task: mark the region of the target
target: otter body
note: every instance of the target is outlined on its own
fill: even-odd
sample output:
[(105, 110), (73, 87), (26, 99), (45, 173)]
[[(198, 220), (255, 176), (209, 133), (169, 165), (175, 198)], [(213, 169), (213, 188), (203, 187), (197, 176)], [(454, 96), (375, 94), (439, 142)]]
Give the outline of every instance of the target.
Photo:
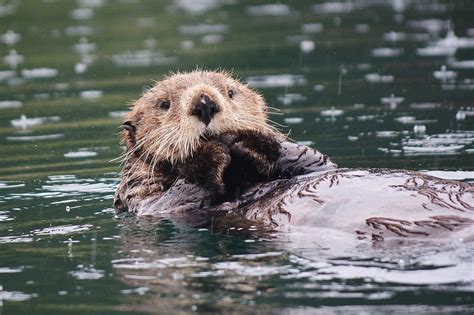
[(287, 230), (294, 226), (332, 228), (348, 232), (358, 239), (379, 241), (391, 237), (461, 237), (467, 239), (474, 238), (474, 190), (471, 184), (440, 179), (415, 172), (383, 169), (356, 170), (340, 169), (325, 155), (308, 147), (292, 143), (267, 123), (267, 106), (261, 96), (225, 73), (217, 72), (195, 71), (190, 73), (176, 74), (158, 83), (132, 105), (132, 109), (125, 122), (122, 137), (126, 145), (122, 178), (113, 203), (117, 209), (137, 214), (183, 219), (203, 225), (212, 223), (214, 228), (226, 228), (231, 224), (245, 226), (261, 225), (274, 230)]

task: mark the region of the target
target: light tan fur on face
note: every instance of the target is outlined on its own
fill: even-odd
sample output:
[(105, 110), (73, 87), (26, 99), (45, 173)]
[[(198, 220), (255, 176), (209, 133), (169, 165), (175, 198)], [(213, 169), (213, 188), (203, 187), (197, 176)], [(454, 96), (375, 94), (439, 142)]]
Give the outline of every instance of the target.
[[(142, 97), (132, 105), (132, 109), (127, 118), (136, 128), (135, 143), (128, 132), (124, 132), (123, 138), (127, 144), (127, 154), (141, 153), (140, 159), (151, 160), (152, 164), (162, 160), (167, 160), (173, 164), (193, 155), (197, 148), (209, 137), (216, 137), (223, 133), (250, 130), (266, 134), (281, 135), (274, 128), (267, 123), (267, 108), (263, 97), (245, 85), (232, 78), (228, 73), (197, 70), (192, 72), (174, 74), (161, 81), (157, 82), (155, 86), (145, 92)], [(219, 109), (207, 127), (196, 116), (191, 115), (192, 107), (203, 93), (208, 95), (218, 105)], [(167, 111), (159, 106), (166, 101), (170, 101), (170, 107)], [(231, 99), (228, 95), (229, 89), (235, 93)]]

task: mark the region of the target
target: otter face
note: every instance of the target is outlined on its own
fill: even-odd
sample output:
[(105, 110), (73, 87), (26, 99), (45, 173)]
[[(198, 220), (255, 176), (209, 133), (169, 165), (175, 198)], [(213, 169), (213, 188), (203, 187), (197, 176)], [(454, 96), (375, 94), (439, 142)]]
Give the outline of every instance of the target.
[(227, 73), (197, 70), (192, 72), (175, 74), (157, 83), (132, 105), (132, 109), (124, 125), (124, 137), (127, 144), (127, 153), (135, 153), (144, 159), (167, 160), (173, 163), (181, 161), (190, 156), (204, 142), (223, 133), (250, 130), (263, 133), (275, 133), (274, 129), (267, 123), (267, 107), (263, 98), (245, 85), (231, 78)]

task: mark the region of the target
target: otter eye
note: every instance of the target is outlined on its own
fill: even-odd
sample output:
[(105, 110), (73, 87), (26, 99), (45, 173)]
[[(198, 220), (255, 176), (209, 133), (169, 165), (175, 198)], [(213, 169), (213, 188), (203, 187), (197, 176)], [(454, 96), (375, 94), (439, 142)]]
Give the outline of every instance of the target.
[(229, 91), (228, 89), (228, 94), (229, 98), (231, 98), (232, 99), (235, 93), (234, 92), (231, 88)]
[(160, 108), (166, 110), (168, 110), (170, 107), (170, 101), (162, 101), (160, 104)]

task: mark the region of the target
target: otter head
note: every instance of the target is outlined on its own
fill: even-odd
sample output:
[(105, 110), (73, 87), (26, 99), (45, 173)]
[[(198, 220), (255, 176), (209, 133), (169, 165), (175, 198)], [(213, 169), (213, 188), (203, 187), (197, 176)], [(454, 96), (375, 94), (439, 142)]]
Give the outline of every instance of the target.
[(180, 73), (169, 76), (145, 92), (142, 97), (132, 105), (132, 109), (123, 125), (124, 129), (124, 139), (127, 144), (127, 152), (146, 160), (166, 160), (172, 163), (183, 160), (192, 155), (201, 144), (224, 133), (250, 130), (263, 133), (275, 133), (274, 129), (267, 123), (267, 107), (262, 96), (223, 72), (214, 72), (198, 70), (188, 73)]

